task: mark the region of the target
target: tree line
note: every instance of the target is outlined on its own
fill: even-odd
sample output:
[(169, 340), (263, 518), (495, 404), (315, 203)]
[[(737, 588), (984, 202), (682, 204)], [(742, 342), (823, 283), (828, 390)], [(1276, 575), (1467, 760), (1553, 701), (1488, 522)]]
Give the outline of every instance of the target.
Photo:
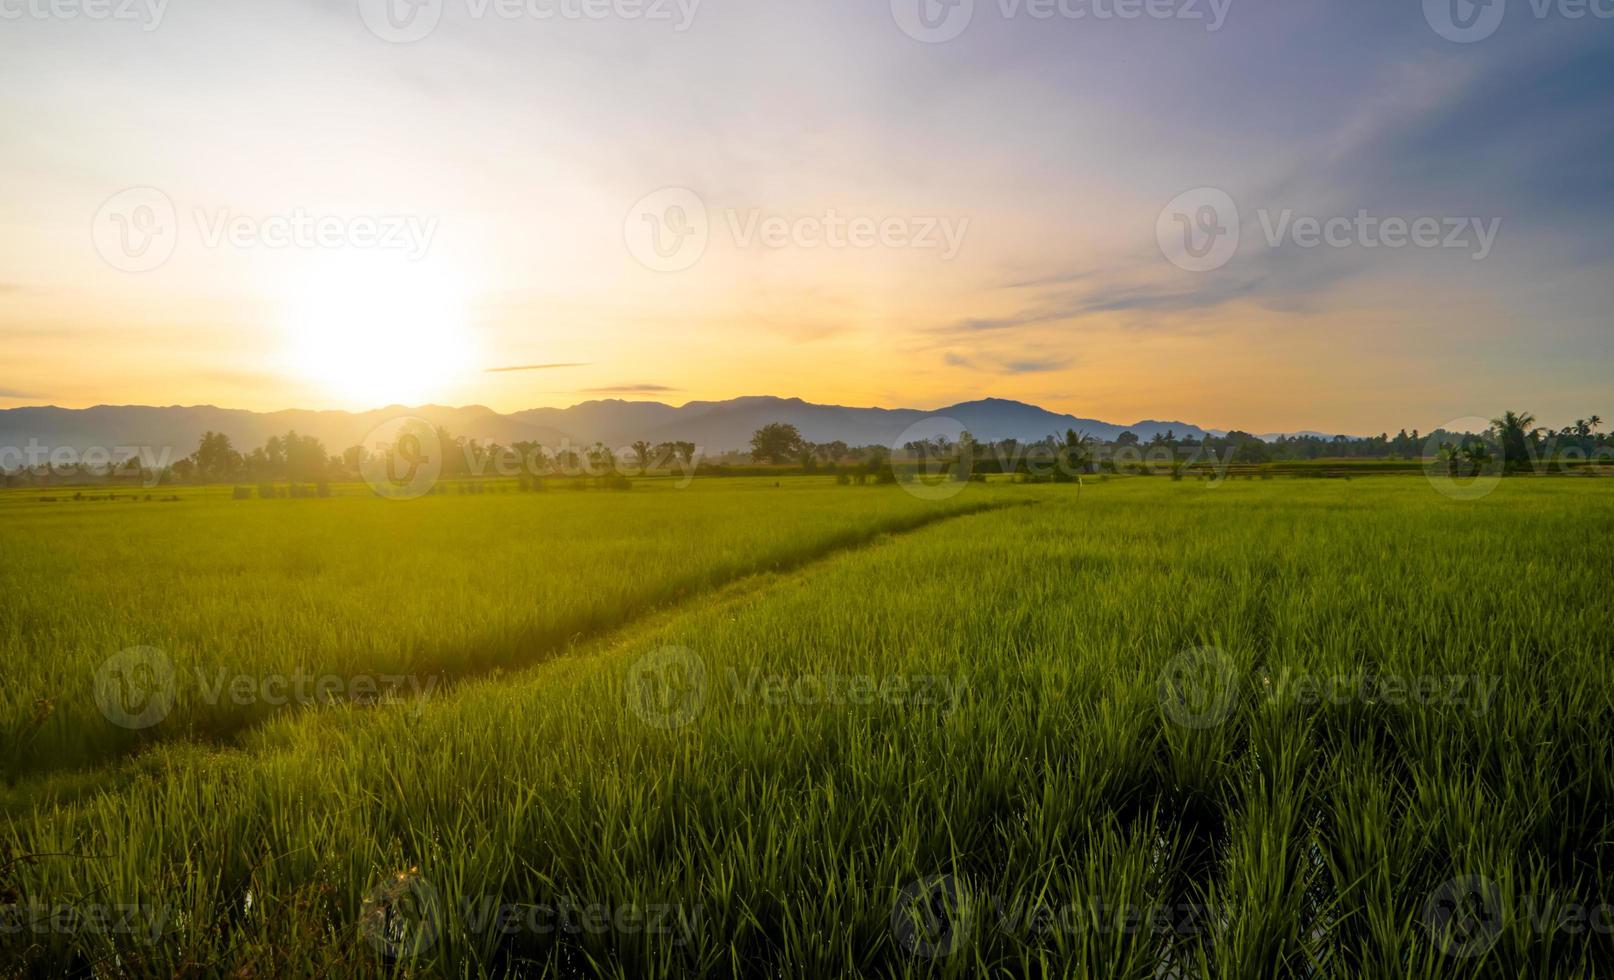
[[(1245, 431), (1202, 437), (1163, 432), (1144, 440), (1128, 430), (1105, 442), (1074, 431), (1030, 441), (1011, 439), (983, 442), (964, 431), (954, 439), (939, 435), (893, 447), (876, 444), (853, 446), (843, 441), (811, 442), (789, 423), (771, 423), (754, 432), (747, 455), (725, 454), (728, 461), (773, 467), (795, 466), (808, 473), (825, 471), (878, 476), (891, 471), (894, 462), (911, 465), (966, 460), (970, 472), (1021, 472), (1038, 462), (1055, 464), (1053, 472), (1092, 470), (1106, 461), (1124, 460), (1177, 462), (1197, 458), (1244, 464), (1331, 459), (1438, 460), (1455, 474), (1500, 467), (1508, 472), (1552, 462), (1614, 458), (1614, 435), (1598, 432), (1603, 420), (1595, 414), (1555, 429), (1542, 426), (1531, 412), (1505, 411), (1482, 432), (1404, 430), (1367, 437), (1298, 435), (1266, 440)], [(318, 438), (292, 430), (242, 453), (224, 433), (205, 432), (195, 452), (153, 474), (132, 459), (107, 463), (99, 471), (43, 465), (2, 470), (7, 486), (132, 479), (155, 483), (318, 483), (359, 481), (365, 459), (392, 449), (354, 445), (333, 455)], [(435, 431), (444, 479), (495, 475), (595, 475), (694, 469), (704, 465), (694, 442), (640, 440), (616, 450), (601, 443), (547, 447), (533, 440), (506, 445), (453, 435), (440, 426)]]

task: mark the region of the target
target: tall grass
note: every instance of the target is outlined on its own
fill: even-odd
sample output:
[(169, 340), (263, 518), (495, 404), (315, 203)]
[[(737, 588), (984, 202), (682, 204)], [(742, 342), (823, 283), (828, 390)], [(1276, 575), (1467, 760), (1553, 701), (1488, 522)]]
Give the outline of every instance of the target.
[[(19, 897), (39, 904), (121, 903), (168, 912), (158, 941), (88, 929), (33, 937), (12, 947), (24, 969), (94, 961), (116, 974), (364, 975), (1353, 977), (1594, 976), (1614, 959), (1607, 930), (1573, 930), (1552, 914), (1610, 898), (1611, 727), (1607, 619), (1614, 503), (1598, 482), (1509, 481), (1481, 502), (1448, 502), (1417, 479), (1205, 485), (1115, 480), (1075, 494), (1038, 491), (1039, 506), (952, 519), (801, 570), (732, 585), (563, 659), (465, 685), (421, 712), (348, 709), (273, 718), (231, 750), (161, 745), (123, 767), (118, 790), (58, 804), (40, 783), (33, 812), (12, 817), (7, 838), (13, 855), (52, 855), (0, 866)], [(569, 903), (614, 909), (670, 907), (676, 927), (537, 930), (476, 915), (489, 903), (551, 910)], [(1475, 677), (1493, 686), (1484, 701), (1453, 688), (1422, 698), (1344, 692), (1363, 679)]]
[[(84, 765), (127, 753), (158, 740), (226, 738), (263, 721), (287, 702), (298, 705), (394, 689), (405, 699), (437, 696), (456, 678), (535, 662), (584, 637), (738, 576), (797, 564), (832, 550), (958, 511), (991, 504), (990, 493), (947, 502), (921, 501), (893, 489), (839, 490), (826, 480), (800, 481), (787, 490), (702, 480), (683, 492), (446, 496), (399, 503), (365, 495), (322, 500), (244, 501), (198, 495), (177, 504), (39, 503), (14, 494), (0, 499), (0, 664), (0, 731), (10, 744), (0, 778)], [(122, 650), (153, 647), (172, 667), (172, 707), (133, 720), (134, 729), (108, 723), (95, 698), (97, 681), (119, 668), (102, 666)]]

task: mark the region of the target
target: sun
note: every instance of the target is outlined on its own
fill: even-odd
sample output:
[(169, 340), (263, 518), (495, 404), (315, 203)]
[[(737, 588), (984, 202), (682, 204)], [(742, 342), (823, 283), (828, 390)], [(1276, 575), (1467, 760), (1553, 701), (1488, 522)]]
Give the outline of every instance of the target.
[(292, 291), (283, 320), (286, 337), (286, 367), (289, 372), (356, 406), (415, 405), (441, 398), (465, 382), (474, 369), (477, 351), (467, 320), (467, 291), (463, 277), (449, 267), (380, 254), (345, 254), (318, 267)]

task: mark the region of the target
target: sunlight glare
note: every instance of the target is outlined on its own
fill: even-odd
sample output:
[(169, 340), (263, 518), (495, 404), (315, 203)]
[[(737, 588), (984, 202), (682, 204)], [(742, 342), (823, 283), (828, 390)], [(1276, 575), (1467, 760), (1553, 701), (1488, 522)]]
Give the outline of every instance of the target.
[(321, 266), (292, 297), (284, 321), (287, 338), (287, 367), (290, 372), (357, 406), (371, 408), (394, 404), (414, 405), (444, 397), (473, 373), (477, 351), (467, 322), (465, 281), (461, 275), (439, 263), (410, 262), (396, 256), (351, 254)]

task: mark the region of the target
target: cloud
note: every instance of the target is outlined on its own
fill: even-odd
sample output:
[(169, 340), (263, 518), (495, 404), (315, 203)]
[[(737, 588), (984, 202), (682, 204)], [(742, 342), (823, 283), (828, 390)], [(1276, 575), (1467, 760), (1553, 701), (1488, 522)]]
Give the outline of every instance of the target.
[(32, 393), (4, 387), (0, 387), (0, 398), (19, 399), (31, 399), (40, 397)]
[(1239, 204), (1243, 235), (1240, 251), (1226, 267), (1204, 274), (1185, 273), (1169, 265), (1152, 244), (1155, 213), (1137, 214), (1131, 244), (1105, 269), (1042, 270), (996, 286), (1013, 298), (1008, 313), (968, 316), (930, 328), (931, 334), (954, 337), (993, 334), (1105, 315), (1136, 314), (1134, 326), (1164, 330), (1181, 324), (1172, 314), (1205, 313), (1240, 303), (1279, 313), (1313, 313), (1326, 309), (1344, 286), (1384, 275), (1405, 277), (1414, 265), (1427, 277), (1429, 296), (1438, 296), (1444, 287), (1471, 289), (1476, 269), (1465, 252), (1350, 247), (1301, 249), (1290, 239), (1271, 244), (1261, 214), (1273, 222), (1285, 208), (1298, 217), (1372, 217), (1499, 220), (1497, 250), (1482, 269), (1489, 278), (1516, 277), (1527, 270), (1498, 256), (1504, 248), (1519, 261), (1554, 267), (1596, 265), (1614, 255), (1614, 237), (1607, 234), (1607, 216), (1614, 207), (1614, 186), (1604, 171), (1614, 140), (1614, 117), (1597, 109), (1614, 83), (1614, 43), (1567, 29), (1515, 47), (1487, 49), (1485, 61), (1452, 58), (1446, 53), (1393, 61), (1368, 80), (1331, 122), (1265, 171), (1253, 160), (1245, 183), (1219, 183)]
[(1005, 283), (998, 286), (999, 289), (1014, 289), (1037, 288), (1059, 285), (1064, 285), (1090, 278), (1096, 274), (1092, 269), (1076, 272), (1058, 273), (1031, 279)]
[(1005, 357), (997, 355), (984, 355), (980, 358), (972, 358), (950, 350), (944, 356), (944, 362), (950, 366), (973, 370), (1013, 375), (1017, 374), (1044, 373), (1058, 371), (1070, 366), (1074, 359), (1068, 356), (1029, 356)]
[(548, 370), (591, 366), (587, 363), (578, 362), (574, 363), (555, 363), (509, 366), (490, 368), (486, 369), (486, 373), (505, 373)]
[(967, 318), (937, 328), (937, 332), (948, 333), (966, 333), (996, 331), (1068, 318), (1074, 314), (1070, 311), (1055, 308), (1028, 311), (1004, 317), (992, 318)]
[(1011, 374), (1044, 373), (1062, 370), (1072, 364), (1072, 359), (1068, 357), (1052, 357), (1050, 358), (1009, 360), (1001, 363), (1001, 367), (1004, 372)]

